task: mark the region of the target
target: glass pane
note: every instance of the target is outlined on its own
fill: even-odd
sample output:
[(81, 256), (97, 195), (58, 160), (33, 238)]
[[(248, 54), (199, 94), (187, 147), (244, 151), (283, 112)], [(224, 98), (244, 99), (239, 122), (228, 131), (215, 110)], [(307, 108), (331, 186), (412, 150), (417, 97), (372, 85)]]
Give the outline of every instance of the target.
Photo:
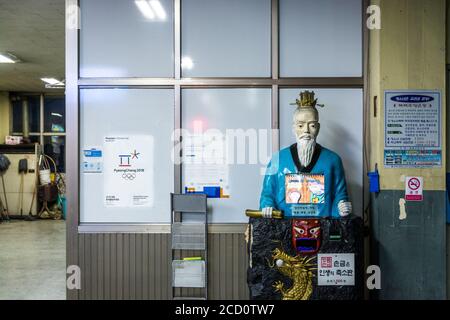
[(13, 98), (12, 103), (13, 111), (12, 109), (13, 119), (13, 128), (12, 132), (18, 133), (22, 133), (23, 129), (22, 116), (23, 118), (23, 111), (22, 107), (24, 98), (28, 100), (29, 125), (29, 132), (40, 132), (39, 125), (40, 127), (40, 96), (26, 96)]
[[(171, 137), (174, 126), (174, 92), (170, 89), (81, 89), (80, 94), (80, 201), (80, 217), (82, 222), (170, 223), (170, 194), (174, 189), (174, 166), (171, 155), (173, 144)], [(103, 153), (96, 158), (86, 158), (83, 151), (96, 149)], [(143, 194), (147, 196), (146, 204), (134, 203), (135, 199)], [(112, 192), (120, 202), (116, 206), (108, 201), (113, 198), (107, 198)], [(140, 174), (135, 176), (141, 168), (134, 165), (139, 162), (145, 167), (144, 176)], [(89, 163), (99, 164), (99, 167), (89, 168)], [(133, 202), (126, 205), (125, 200), (132, 198)], [(131, 175), (126, 174), (125, 169), (130, 169)]]
[(34, 135), (30, 136), (30, 142), (32, 143), (36, 143), (40, 144), (40, 136), (37, 136)]
[(52, 97), (46, 96), (44, 100), (44, 132), (65, 132), (65, 97)]
[(191, 0), (182, 2), (182, 73), (184, 77), (270, 77), (271, 73), (271, 0)]
[(285, 77), (323, 77), (362, 76), (362, 0), (280, 0), (280, 76)]
[[(50, 156), (55, 162), (58, 173), (59, 172), (65, 173), (65, 136), (44, 136), (44, 153), (48, 156)], [(52, 163), (50, 164), (52, 171), (54, 171), (54, 167)]]
[(317, 141), (323, 146), (330, 149), (338, 154), (342, 159), (346, 175), (347, 187), (353, 206), (354, 213), (357, 215), (362, 215), (363, 205), (363, 195), (362, 191), (363, 185), (363, 93), (361, 89), (280, 89), (280, 144), (282, 148), (288, 147), (296, 141), (292, 129), (292, 118), (295, 107), (291, 105), (298, 97), (300, 91), (305, 90), (314, 90), (319, 104), (325, 104), (323, 108), (318, 107), (320, 118), (320, 131)]
[[(244, 209), (258, 208), (261, 188), (265, 168), (271, 155), (271, 89), (183, 89), (182, 94), (182, 116), (183, 138), (184, 143), (183, 148), (184, 161), (189, 162), (182, 165), (182, 185), (184, 190), (199, 192), (205, 191), (204, 187), (222, 188), (221, 195), (230, 197), (212, 198), (208, 199), (208, 203), (211, 207), (209, 221), (215, 223), (227, 223), (248, 222)], [(194, 216), (184, 215), (187, 220), (195, 220)], [(205, 140), (195, 140), (199, 135)]]
[(81, 0), (80, 61), (80, 77), (172, 77), (174, 68), (173, 47), (173, 0), (128, 1), (120, 0)]

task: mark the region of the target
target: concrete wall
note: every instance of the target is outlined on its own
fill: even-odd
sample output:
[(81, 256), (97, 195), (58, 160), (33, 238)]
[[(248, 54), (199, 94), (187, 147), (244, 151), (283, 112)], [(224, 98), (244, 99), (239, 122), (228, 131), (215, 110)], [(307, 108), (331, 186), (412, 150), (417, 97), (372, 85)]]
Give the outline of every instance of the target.
[(9, 93), (7, 92), (0, 92), (0, 143), (4, 143), (5, 136), (9, 134), (10, 128), (10, 110), (9, 97)]
[[(446, 151), (443, 147), (443, 164), (442, 168), (424, 169), (389, 169), (383, 167), (384, 133), (384, 91), (395, 89), (424, 89), (441, 90), (443, 107), (446, 101), (446, 0), (379, 0), (371, 2), (381, 7), (381, 24), (382, 30), (370, 31), (370, 136), (370, 163), (371, 171), (377, 163), (380, 173), (381, 193), (372, 197), (371, 224), (374, 262), (380, 264), (382, 275), (382, 288), (378, 296), (383, 299), (425, 299), (429, 298), (442, 299), (446, 297), (446, 248), (445, 195)], [(417, 203), (407, 202), (408, 219), (399, 221), (399, 199), (404, 196), (404, 176), (424, 176), (424, 201)], [(442, 138), (446, 141), (446, 113), (444, 108), (442, 115)], [(378, 101), (377, 106), (373, 104), (376, 96)], [(373, 107), (377, 108), (377, 117), (373, 111)]]

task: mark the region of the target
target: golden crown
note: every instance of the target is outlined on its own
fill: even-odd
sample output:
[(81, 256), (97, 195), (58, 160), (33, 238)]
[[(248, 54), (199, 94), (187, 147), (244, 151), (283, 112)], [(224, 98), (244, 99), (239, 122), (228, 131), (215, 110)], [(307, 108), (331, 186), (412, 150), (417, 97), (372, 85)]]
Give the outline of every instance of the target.
[[(300, 92), (300, 99), (296, 99), (295, 103), (291, 103), (291, 105), (296, 105), (299, 107), (297, 108), (306, 107), (311, 107), (315, 108), (317, 103), (317, 99), (314, 99), (315, 95), (314, 91), (302, 91), (304, 92)], [(324, 105), (317, 105), (322, 107)]]

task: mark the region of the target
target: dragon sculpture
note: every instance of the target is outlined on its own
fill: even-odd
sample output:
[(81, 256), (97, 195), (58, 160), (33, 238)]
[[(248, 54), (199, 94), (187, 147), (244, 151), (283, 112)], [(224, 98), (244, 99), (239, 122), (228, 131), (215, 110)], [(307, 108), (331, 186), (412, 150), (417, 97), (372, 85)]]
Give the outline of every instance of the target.
[(314, 277), (313, 270), (316, 270), (315, 265), (311, 261), (316, 257), (302, 257), (298, 255), (293, 257), (284, 252), (281, 249), (277, 248), (273, 250), (272, 263), (269, 262), (269, 266), (274, 269), (275, 265), (279, 271), (293, 280), (293, 284), (291, 288), (286, 289), (281, 281), (277, 281), (273, 286), (276, 290), (282, 294), (282, 300), (308, 300), (313, 292), (312, 278)]

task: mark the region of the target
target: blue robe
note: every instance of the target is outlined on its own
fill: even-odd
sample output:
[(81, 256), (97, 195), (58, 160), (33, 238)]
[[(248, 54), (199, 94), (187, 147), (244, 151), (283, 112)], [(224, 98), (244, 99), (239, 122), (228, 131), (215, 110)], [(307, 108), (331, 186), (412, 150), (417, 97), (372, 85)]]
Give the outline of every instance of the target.
[[(297, 149), (297, 144), (293, 145), (280, 151), (273, 155), (271, 160), (268, 164), (263, 184), (260, 200), (260, 209), (267, 207), (272, 207), (283, 211), (286, 218), (295, 217), (329, 217), (338, 218), (340, 217), (337, 205), (342, 200), (348, 201), (348, 197), (344, 169), (340, 157), (332, 151), (317, 144), (309, 167), (304, 167), (299, 163)], [(325, 178), (324, 185), (324, 199), (323, 203), (311, 204), (306, 205), (302, 204), (290, 204), (285, 202), (285, 175), (290, 173), (323, 174)], [(307, 210), (302, 209), (306, 206), (313, 209), (316, 213), (312, 213), (311, 209)]]

